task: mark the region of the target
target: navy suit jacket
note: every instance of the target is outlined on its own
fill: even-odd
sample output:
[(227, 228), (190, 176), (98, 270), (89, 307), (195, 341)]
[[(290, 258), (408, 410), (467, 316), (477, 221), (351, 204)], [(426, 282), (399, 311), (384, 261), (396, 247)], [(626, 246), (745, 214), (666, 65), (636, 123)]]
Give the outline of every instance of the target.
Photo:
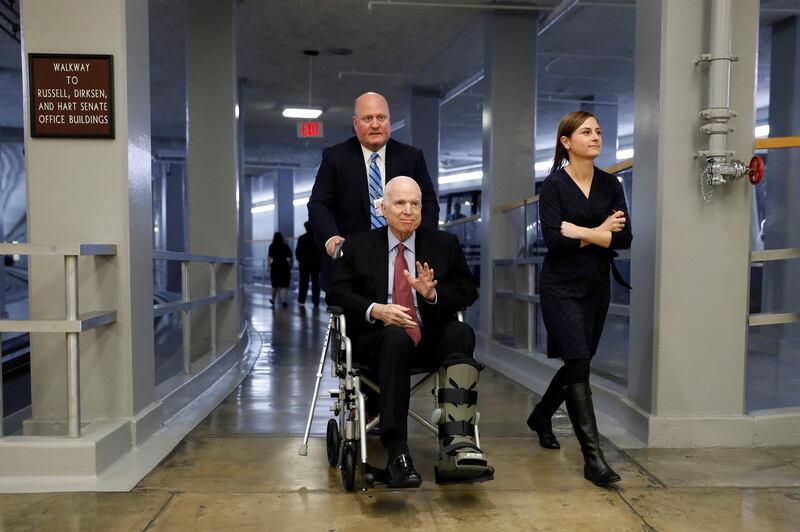
[[(348, 238), (343, 247), (343, 255), (335, 272), (333, 280), (326, 293), (326, 304), (342, 307), (346, 313), (348, 334), (352, 337), (385, 326), (380, 320), (371, 325), (365, 318), (367, 310), (372, 303), (386, 303), (389, 295), (388, 282), (388, 228), (384, 227)], [(416, 230), (415, 249), (416, 260), (423, 264), (427, 262), (434, 270), (437, 282), (437, 302), (434, 306), (426, 302), (417, 294), (417, 304), (422, 320), (422, 335), (430, 328), (435, 328), (446, 322), (455, 320), (457, 311), (469, 307), (478, 297), (475, 281), (467, 265), (466, 260), (457, 237), (444, 231), (420, 228)]]
[[(335, 234), (345, 238), (370, 230), (370, 201), (366, 167), (362, 150), (358, 139), (354, 136), (344, 142), (324, 149), (321, 162), (308, 204), (309, 220), (321, 247)], [(422, 151), (391, 139), (386, 143), (385, 166), (385, 181), (403, 175), (413, 178), (419, 184), (422, 194), (422, 226), (434, 229), (438, 228), (439, 204), (427, 169)], [(323, 259), (322, 286), (327, 287), (332, 274), (333, 265), (326, 253)]]

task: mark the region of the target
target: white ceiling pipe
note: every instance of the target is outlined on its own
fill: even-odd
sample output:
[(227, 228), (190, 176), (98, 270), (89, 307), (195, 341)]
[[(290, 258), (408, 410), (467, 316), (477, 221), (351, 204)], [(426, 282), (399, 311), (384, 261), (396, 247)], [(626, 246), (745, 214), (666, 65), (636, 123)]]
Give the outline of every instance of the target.
[(701, 118), (710, 121), (701, 126), (701, 131), (709, 136), (708, 150), (697, 154), (706, 158), (706, 168), (700, 176), (701, 193), (705, 202), (710, 202), (713, 196), (713, 185), (723, 185), (745, 175), (748, 168), (742, 161), (732, 159), (733, 152), (727, 151), (727, 135), (734, 130), (727, 122), (737, 114), (730, 108), (730, 62), (737, 60), (732, 55), (731, 49), (732, 33), (732, 11), (731, 0), (711, 0), (710, 51), (700, 60), (709, 62), (709, 107), (700, 113)]
[[(711, 0), (710, 46), (709, 83), (709, 95), (708, 108), (720, 116), (716, 118), (712, 118), (712, 122), (726, 125), (731, 115), (730, 100), (731, 30), (732, 26), (731, 0)], [(720, 131), (712, 131), (709, 136), (709, 156), (726, 156), (726, 150), (727, 128), (720, 128)]]

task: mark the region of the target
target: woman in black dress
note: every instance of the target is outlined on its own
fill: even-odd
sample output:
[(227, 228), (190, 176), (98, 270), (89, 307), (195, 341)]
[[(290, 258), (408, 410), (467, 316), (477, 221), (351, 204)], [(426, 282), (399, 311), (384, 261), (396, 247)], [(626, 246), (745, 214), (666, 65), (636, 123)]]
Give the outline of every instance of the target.
[(610, 301), (610, 271), (618, 282), (629, 288), (612, 264), (617, 250), (630, 248), (632, 235), (628, 222), (628, 211), (622, 186), (616, 177), (592, 165), (602, 146), (601, 130), (596, 119), (590, 112), (568, 113), (559, 123), (553, 168), (539, 190), (540, 222), (548, 250), (543, 263), (540, 280), (540, 298), (543, 320), (548, 333), (547, 357), (563, 359), (564, 364), (556, 373), (547, 390), (528, 418), (528, 426), (537, 433), (541, 447), (556, 449), (561, 447), (552, 431), (551, 418), (562, 402), (566, 401), (568, 413), (584, 457), (584, 477), (597, 485), (606, 486), (619, 481), (620, 477), (607, 464), (601, 450), (589, 383), (590, 360), (596, 353)]
[(292, 252), (290, 247), (285, 243), (281, 232), (276, 232), (268, 249), (268, 266), (272, 288), (272, 298), (269, 300), (272, 305), (279, 295), (284, 309), (287, 307), (288, 295), (288, 289), (290, 282), (290, 272), (292, 261)]

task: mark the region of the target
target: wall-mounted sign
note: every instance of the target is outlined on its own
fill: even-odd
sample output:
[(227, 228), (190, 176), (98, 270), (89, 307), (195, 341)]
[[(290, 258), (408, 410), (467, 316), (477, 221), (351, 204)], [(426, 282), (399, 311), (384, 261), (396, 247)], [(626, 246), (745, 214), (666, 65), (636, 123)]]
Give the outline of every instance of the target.
[(30, 117), (31, 137), (110, 138), (114, 138), (113, 91), (113, 56), (106, 55), (28, 54)]
[(297, 122), (297, 138), (323, 138), (323, 123), (316, 121), (310, 121), (308, 122)]

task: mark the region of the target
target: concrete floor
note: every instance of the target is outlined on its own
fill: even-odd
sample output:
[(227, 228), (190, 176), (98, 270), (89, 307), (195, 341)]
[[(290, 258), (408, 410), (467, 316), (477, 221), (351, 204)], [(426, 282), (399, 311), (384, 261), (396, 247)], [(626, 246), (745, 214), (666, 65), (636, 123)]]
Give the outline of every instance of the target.
[[(800, 530), (800, 448), (681, 450), (618, 450), (606, 442), (606, 456), (624, 480), (614, 489), (599, 489), (583, 479), (579, 448), (563, 412), (558, 414), (554, 424), (563, 446), (559, 452), (540, 448), (523, 423), (536, 395), (489, 369), (482, 374), (480, 398), (482, 444), (496, 470), (496, 480), (482, 484), (439, 487), (432, 480), (437, 444), (422, 430), (412, 424), (411, 450), (424, 481), (420, 489), (345, 493), (338, 472), (327, 465), (323, 435), (330, 400), (320, 402), (307, 457), (297, 456), (327, 315), (310, 307), (272, 310), (261, 292), (250, 294), (251, 319), (266, 341), (252, 374), (152, 472), (130, 493), (64, 493), (0, 496), (0, 530), (152, 530), (156, 531), (255, 530), (380, 530), (403, 529), (440, 530), (654, 530), (673, 531)], [(375, 441), (370, 441), (370, 462), (381, 466), (384, 459)], [(413, 400), (418, 409), (429, 412), (430, 395)], [(328, 380), (320, 388), (325, 392), (333, 383)]]

